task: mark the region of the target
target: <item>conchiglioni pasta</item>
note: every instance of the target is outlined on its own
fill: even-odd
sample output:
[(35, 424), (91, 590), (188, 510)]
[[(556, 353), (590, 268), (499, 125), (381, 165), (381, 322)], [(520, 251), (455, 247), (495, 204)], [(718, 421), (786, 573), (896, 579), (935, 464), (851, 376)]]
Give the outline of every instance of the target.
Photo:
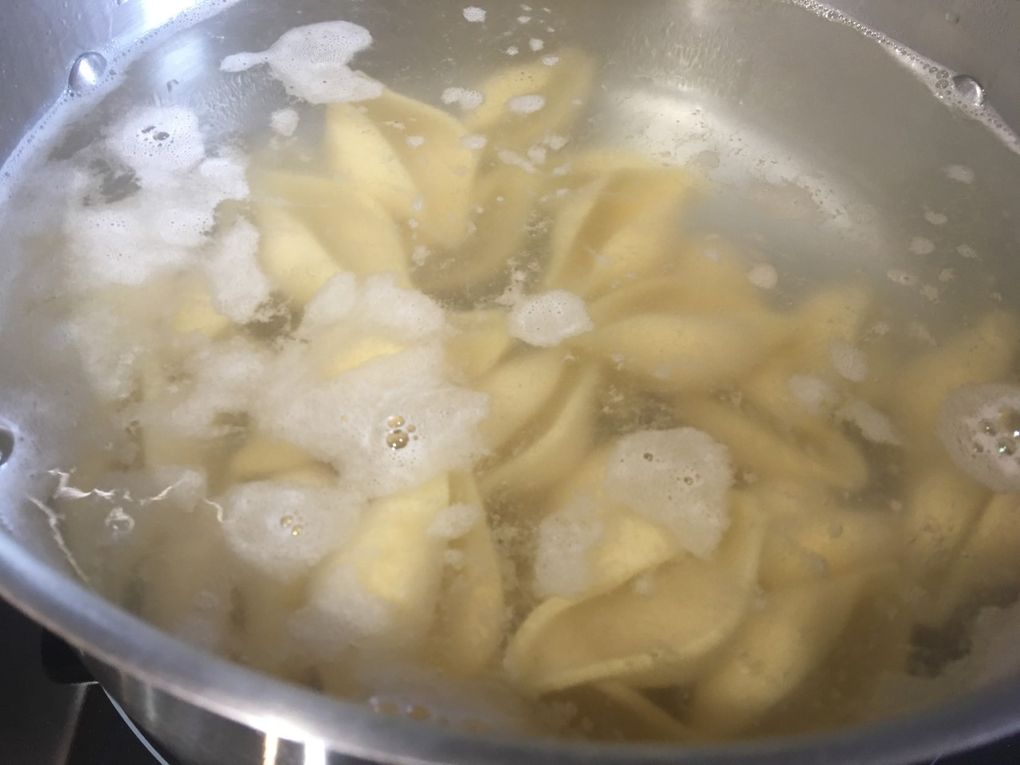
[[(872, 717), (890, 679), (935, 672), (956, 657), (945, 647), (987, 607), (1009, 605), (1020, 590), (1020, 514), (1013, 491), (1020, 492), (1020, 415), (1005, 385), (1012, 381), (1020, 319), (995, 309), (924, 339), (867, 271), (795, 276), (793, 259), (691, 224), (684, 213), (719, 190), (692, 171), (596, 138), (583, 124), (599, 73), (590, 55), (570, 48), (493, 73), (468, 90), (421, 101), (380, 85), (370, 97), (309, 106), (299, 138), (274, 137), (235, 170), (242, 192), (220, 195), (199, 244), (139, 279), (70, 284), (62, 327), (118, 437), (56, 477), (51, 503), (79, 574), (98, 589), (165, 630), (293, 682), (368, 702), (381, 713), (436, 718), (452, 725), (610, 738), (691, 741), (790, 731)], [(163, 192), (137, 169), (136, 205), (161, 205)], [(962, 419), (992, 446), (960, 459)], [(195, 163), (174, 170), (181, 184), (201, 174)]]

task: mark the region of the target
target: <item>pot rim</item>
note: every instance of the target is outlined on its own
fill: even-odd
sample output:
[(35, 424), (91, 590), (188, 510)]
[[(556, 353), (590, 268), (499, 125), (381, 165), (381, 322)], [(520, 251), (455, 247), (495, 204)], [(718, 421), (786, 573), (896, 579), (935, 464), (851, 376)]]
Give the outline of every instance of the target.
[(386, 761), (452, 763), (583, 763), (595, 759), (608, 764), (700, 763), (706, 765), (726, 765), (749, 762), (794, 765), (868, 762), (877, 765), (922, 761), (990, 742), (1020, 730), (1020, 682), (1007, 680), (935, 708), (890, 720), (823, 733), (694, 746), (670, 744), (609, 744), (530, 737), (487, 736), (449, 731), (433, 725), (379, 715), (365, 705), (324, 696), (230, 662), (161, 631), (115, 605), (31, 554), (8, 533), (0, 533), (0, 594), (31, 617), (89, 655), (161, 691), (226, 718), (283, 739), (325, 744), (329, 750), (369, 759), (383, 757)]

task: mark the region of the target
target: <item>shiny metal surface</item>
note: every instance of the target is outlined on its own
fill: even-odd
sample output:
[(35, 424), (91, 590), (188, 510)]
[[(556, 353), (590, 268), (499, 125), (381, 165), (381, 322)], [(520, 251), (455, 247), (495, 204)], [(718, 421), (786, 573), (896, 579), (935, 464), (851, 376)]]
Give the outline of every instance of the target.
[[(162, 634), (102, 600), (32, 554), (9, 534), (0, 533), (0, 591), (25, 611), (87, 652), (95, 673), (142, 727), (188, 763), (342, 763), (352, 756), (391, 762), (480, 763), (538, 762), (671, 763), (907, 763), (991, 740), (1020, 728), (1020, 683), (1005, 683), (941, 708), (901, 720), (832, 734), (700, 748), (600, 745), (455, 735), (425, 725), (379, 717), (362, 707), (331, 700), (211, 657)], [(854, 60), (850, 36), (830, 51), (834, 69), (805, 76), (800, 94), (781, 88), (765, 91), (754, 84), (782, 82), (783, 72), (807, 72), (820, 52), (804, 37), (805, 51), (786, 51), (781, 41), (764, 34), (746, 50), (755, 67), (737, 63), (720, 97), (734, 102), (734, 119), (756, 119), (774, 134), (794, 123), (816, 154), (844, 172), (860, 165), (860, 183), (874, 192), (874, 204), (892, 204), (940, 151), (951, 161), (953, 148), (983, 129), (963, 119), (952, 134), (920, 141), (930, 110), (943, 108), (918, 85), (906, 102), (881, 82), (891, 63)], [(176, 14), (198, 4), (190, 0), (109, 0), (73, 3), (38, 0), (7, 9), (0, 37), (0, 157), (6, 156), (65, 88), (86, 89), (97, 79), (98, 54), (116, 68), (116, 50), (160, 28)], [(1019, 1), (846, 0), (832, 4), (979, 82), (987, 98), (1013, 125), (1020, 125)], [(431, 41), (415, 37), (423, 3), (304, 2), (269, 10), (253, 0), (233, 8), (242, 40), (264, 45), (290, 25), (356, 11), (377, 17), (395, 36), (406, 35), (408, 61), (427, 52)], [(658, 30), (661, 14), (696, 19), (701, 29), (718, 31), (752, 24), (737, 3), (702, 0), (601, 4), (599, 13), (578, 14), (578, 27), (593, 28), (605, 40)], [(1020, 239), (1014, 223), (1002, 222), (1002, 202), (1016, 186), (1017, 164), (1003, 167), (993, 138), (980, 138), (970, 160), (988, 181), (987, 217), (975, 213), (974, 227), (989, 241), (1016, 244)], [(181, 86), (186, 87), (206, 38), (182, 36), (178, 43)], [(863, 121), (844, 133), (848, 103), (865, 115), (891, 110), (902, 118), (897, 130)], [(668, 64), (712, 68), (712, 59), (696, 61), (681, 51)], [(841, 78), (841, 67), (856, 67), (837, 99), (831, 83)], [(255, 24), (261, 10), (273, 21), (266, 30)], [(1017, 266), (1002, 259), (1003, 274), (1013, 275)], [(389, 6), (401, 7), (404, 13), (388, 15)], [(298, 5), (308, 14), (293, 15)]]

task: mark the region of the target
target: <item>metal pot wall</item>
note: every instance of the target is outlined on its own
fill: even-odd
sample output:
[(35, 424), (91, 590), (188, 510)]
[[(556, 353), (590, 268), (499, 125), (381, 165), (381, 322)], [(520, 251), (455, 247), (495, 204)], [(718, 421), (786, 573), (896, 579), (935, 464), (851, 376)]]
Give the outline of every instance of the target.
[[(347, 755), (382, 761), (455, 763), (567, 762), (642, 763), (908, 763), (994, 739), (1020, 729), (1020, 680), (1006, 681), (943, 707), (875, 725), (812, 736), (695, 748), (601, 745), (463, 735), (420, 724), (379, 717), (365, 708), (328, 699), (209, 656), (153, 629), (83, 588), (60, 570), (43, 544), (0, 532), (0, 593), (83, 651), (98, 679), (144, 729), (187, 763), (340, 763)], [(730, 103), (729, 115), (776, 135), (793, 125), (812, 155), (857, 179), (870, 207), (897, 206), (927, 166), (953, 160), (954, 149), (967, 145), (967, 161), (984, 180), (982, 188), (970, 226), (1002, 253), (999, 278), (1017, 279), (1016, 266), (1006, 255), (1018, 242), (1020, 162), (977, 122), (960, 118), (939, 135), (925, 133), (935, 111), (945, 109), (907, 71), (881, 53), (854, 31), (792, 7), (779, 19), (756, 13), (762, 3), (650, 0), (640, 3), (558, 2), (581, 34), (601, 43), (621, 64), (646, 78), (669, 78), (670, 68), (684, 66), (689, 82), (703, 81), (707, 97)], [(5, 157), (68, 85), (87, 91), (106, 66), (121, 66), (115, 52), (160, 28), (177, 13), (200, 3), (187, 0), (41, 1), (8, 7), (0, 34), (0, 157)], [(1020, 124), (1020, 2), (844, 0), (830, 4), (983, 84), (983, 94), (1014, 127)], [(218, 30), (228, 35), (235, 50), (260, 50), (288, 27), (320, 18), (357, 16), (379, 34), (379, 53), (419, 64), (429, 61), (440, 7), (457, 14), (462, 4), (401, 2), (317, 2), (270, 4), (250, 1), (229, 8), (211, 22), (213, 31), (192, 36), (185, 27), (157, 42), (181, 88), (197, 87), (203, 67), (216, 64), (206, 46)], [(956, 79), (964, 96), (980, 98), (971, 79)], [(102, 52), (74, 68), (75, 59), (91, 50)], [(633, 41), (647, 40), (656, 57)], [(17, 471), (19, 454), (5, 469)]]

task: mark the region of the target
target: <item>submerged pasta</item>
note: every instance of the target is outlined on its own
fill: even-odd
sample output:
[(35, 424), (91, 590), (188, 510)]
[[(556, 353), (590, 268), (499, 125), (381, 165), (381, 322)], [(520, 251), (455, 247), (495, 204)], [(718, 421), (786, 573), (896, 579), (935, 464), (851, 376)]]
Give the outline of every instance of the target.
[[(359, 78), (358, 99), (320, 96), (321, 136), (304, 140), (315, 161), (303, 164), (280, 141), (234, 169), (235, 187), (209, 193), (201, 235), (170, 258), (96, 271), (68, 285), (68, 334), (127, 447), (109, 458), (81, 462), (51, 496), (78, 568), (101, 591), (165, 629), (248, 665), (397, 714), (412, 708), (464, 727), (523, 729), (603, 738), (695, 740), (837, 724), (878, 714), (877, 695), (888, 679), (920, 673), (916, 634), (958, 631), (986, 605), (1006, 605), (1020, 587), (1020, 518), (1013, 467), (984, 452), (962, 459), (937, 444), (936, 429), (966, 446), (956, 408), (1004, 433), (1020, 421), (1016, 389), (979, 385), (1004, 382), (1014, 367), (1020, 319), (991, 310), (938, 346), (909, 353), (871, 328), (883, 313), (879, 295), (867, 283), (818, 283), (779, 301), (754, 257), (720, 235), (687, 230), (680, 214), (706, 187), (691, 171), (574, 138), (597, 72), (588, 54), (562, 49), (551, 59), (502, 70), (481, 83), (458, 115)], [(203, 149), (146, 175), (147, 155), (131, 148), (145, 136), (127, 125), (114, 146), (139, 177), (132, 210), (162, 204), (168, 172), (178, 184), (210, 173)], [(182, 144), (201, 137), (196, 124), (155, 111), (144, 118)], [(68, 263), (88, 250), (73, 219), (64, 227)], [(854, 653), (851, 645), (864, 630), (873, 650)], [(71, 206), (93, 207), (87, 187)]]

